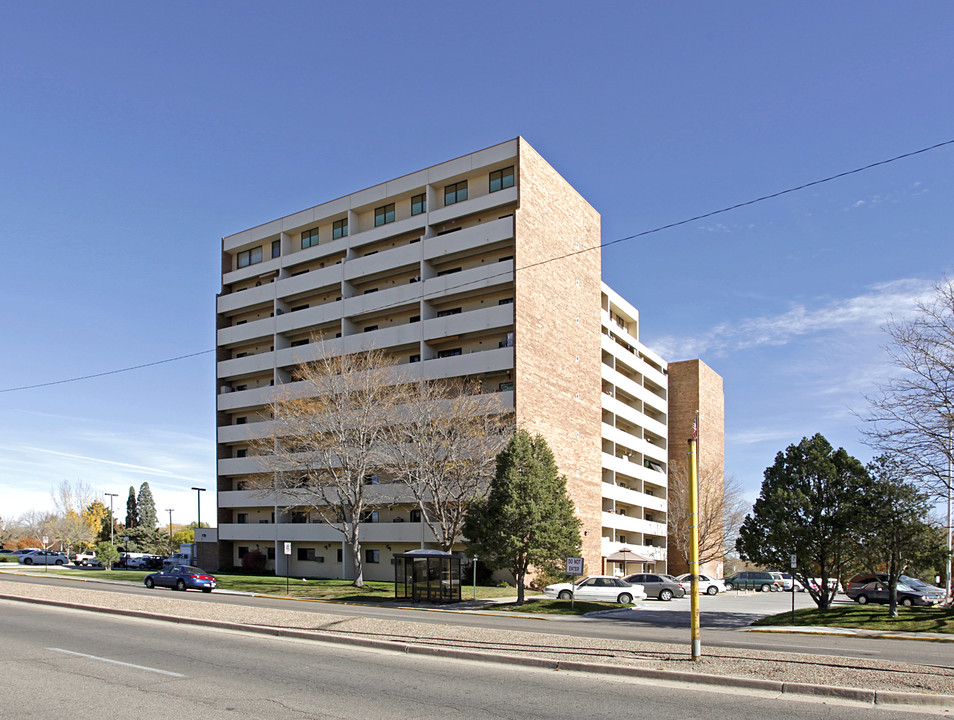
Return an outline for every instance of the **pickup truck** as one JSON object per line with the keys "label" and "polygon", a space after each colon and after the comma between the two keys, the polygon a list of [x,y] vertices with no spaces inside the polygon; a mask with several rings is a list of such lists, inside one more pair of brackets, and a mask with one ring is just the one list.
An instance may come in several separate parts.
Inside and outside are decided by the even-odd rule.
{"label": "pickup truck", "polygon": [[77,553],[73,558],[73,564],[76,566],[101,566],[102,564],[95,555],[95,551],[90,553]]}

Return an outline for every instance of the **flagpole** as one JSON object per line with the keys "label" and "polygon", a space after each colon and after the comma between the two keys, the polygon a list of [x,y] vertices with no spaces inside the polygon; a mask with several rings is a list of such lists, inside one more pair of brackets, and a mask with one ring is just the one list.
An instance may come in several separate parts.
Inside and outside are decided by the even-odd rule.
{"label": "flagpole", "polygon": [[691,437],[688,442],[689,486],[690,505],[689,509],[690,531],[690,559],[689,566],[691,581],[691,657],[694,662],[701,659],[700,619],[699,600],[699,556],[698,517],[698,459],[697,446],[699,431],[699,413],[696,412],[693,423]]}

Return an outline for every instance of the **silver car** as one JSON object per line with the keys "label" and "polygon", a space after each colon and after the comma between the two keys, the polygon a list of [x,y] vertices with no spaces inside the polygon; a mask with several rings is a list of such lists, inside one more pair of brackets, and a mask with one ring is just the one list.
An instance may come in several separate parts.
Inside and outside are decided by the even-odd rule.
{"label": "silver car", "polygon": [[664,601],[669,601],[675,598],[681,598],[686,594],[686,590],[680,582],[670,575],[658,573],[639,573],[624,578],[627,582],[642,585],[648,596]]}
{"label": "silver car", "polygon": [[70,563],[69,558],[64,554],[59,552],[43,550],[36,550],[20,556],[19,562],[25,565],[42,564],[49,565],[51,564],[61,566]]}

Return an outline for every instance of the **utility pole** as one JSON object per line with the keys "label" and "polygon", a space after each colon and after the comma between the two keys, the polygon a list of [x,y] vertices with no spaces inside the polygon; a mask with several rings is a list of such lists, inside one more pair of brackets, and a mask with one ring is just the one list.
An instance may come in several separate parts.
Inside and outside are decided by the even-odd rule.
{"label": "utility pole", "polygon": [[193,539],[193,556],[192,561],[195,565],[198,561],[198,546],[197,541],[199,528],[201,527],[201,492],[205,492],[205,488],[193,487],[190,489],[197,491],[197,517],[196,526]]}
{"label": "utility pole", "polygon": [[169,514],[169,527],[170,545],[170,549],[173,550],[172,546],[173,536],[172,519],[172,515],[173,509],[165,509]]}

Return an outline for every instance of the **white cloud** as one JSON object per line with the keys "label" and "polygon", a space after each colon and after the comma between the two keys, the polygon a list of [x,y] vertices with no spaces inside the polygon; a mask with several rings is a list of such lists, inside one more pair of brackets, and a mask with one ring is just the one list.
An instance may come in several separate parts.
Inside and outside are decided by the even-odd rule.
{"label": "white cloud", "polygon": [[930,297],[933,286],[932,282],[914,279],[905,279],[872,286],[867,293],[855,297],[831,301],[814,308],[799,304],[793,305],[787,312],[772,316],[750,317],[734,323],[727,322],[718,324],[702,334],[692,337],[665,336],[652,341],[651,346],[665,358],[676,359],[699,357],[711,354],[720,355],[766,345],[781,346],[803,337],[837,330],[844,333],[869,333],[878,331],[893,316],[902,315],[911,310],[917,300]]}

